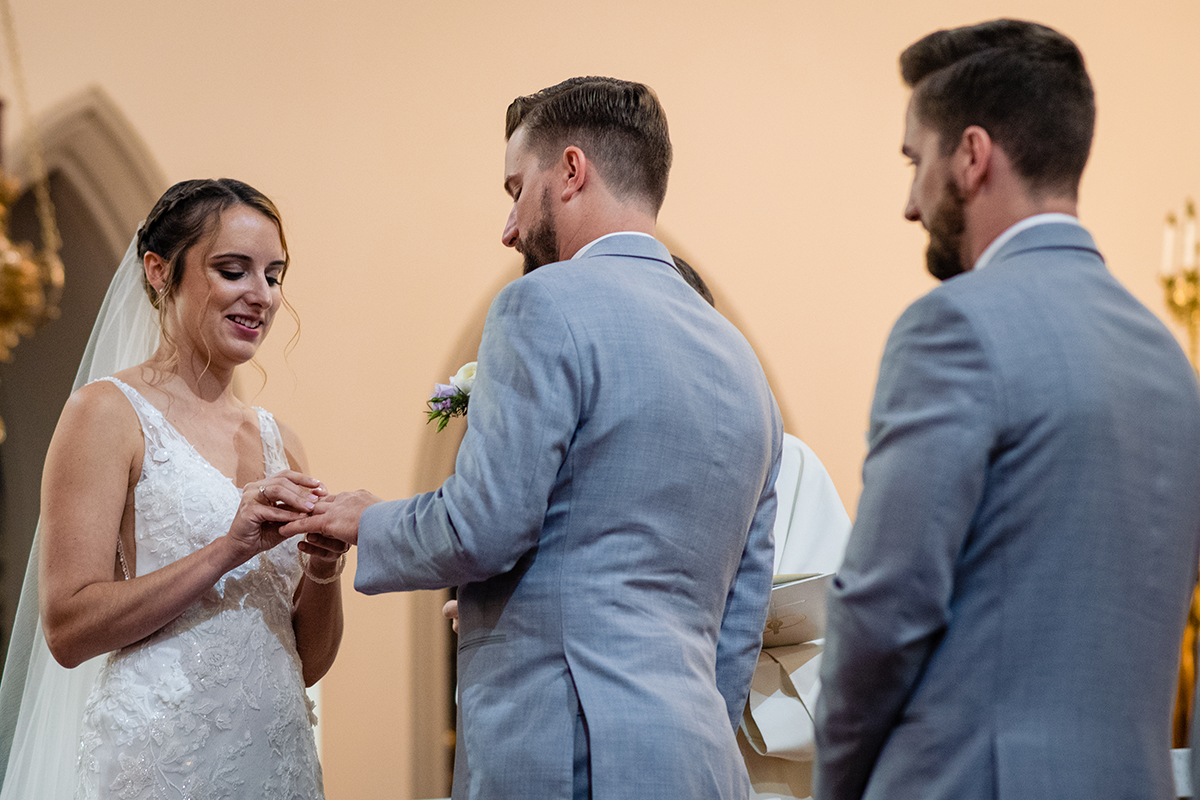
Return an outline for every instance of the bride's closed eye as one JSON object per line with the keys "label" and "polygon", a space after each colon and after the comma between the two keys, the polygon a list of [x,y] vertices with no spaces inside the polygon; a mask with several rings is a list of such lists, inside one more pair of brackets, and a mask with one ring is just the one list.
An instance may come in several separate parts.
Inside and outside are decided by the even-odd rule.
{"label": "bride's closed eye", "polygon": [[[245,271],[236,271],[217,269],[218,273],[225,279],[231,281],[239,280],[247,274]],[[280,276],[273,274],[267,274],[265,277],[269,286],[276,286],[281,284]]]}

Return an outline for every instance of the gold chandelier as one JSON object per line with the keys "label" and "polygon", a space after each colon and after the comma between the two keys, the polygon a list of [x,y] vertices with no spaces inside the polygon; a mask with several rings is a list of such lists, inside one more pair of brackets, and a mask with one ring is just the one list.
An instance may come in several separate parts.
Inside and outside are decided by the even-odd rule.
{"label": "gold chandelier", "polygon": [[[9,210],[20,194],[19,183],[0,169],[0,361],[11,361],[12,351],[22,336],[31,336],[36,329],[59,314],[58,306],[64,281],[64,271],[55,246],[46,244],[36,252],[29,243],[14,244],[7,235]],[[46,226],[43,222],[43,242],[47,239]]]}
{"label": "gold chandelier", "polygon": [[[21,194],[20,183],[0,167],[0,361],[11,361],[13,349],[21,338],[30,336],[47,321],[57,318],[64,280],[64,270],[59,255],[61,241],[49,192],[48,178],[27,95],[11,11],[8,0],[0,0],[0,15],[8,44],[19,110],[28,128],[29,154],[32,188],[34,192],[41,231],[41,247],[36,251],[30,243],[15,243],[8,237],[10,209]],[[7,436],[0,419],[0,443]]]}

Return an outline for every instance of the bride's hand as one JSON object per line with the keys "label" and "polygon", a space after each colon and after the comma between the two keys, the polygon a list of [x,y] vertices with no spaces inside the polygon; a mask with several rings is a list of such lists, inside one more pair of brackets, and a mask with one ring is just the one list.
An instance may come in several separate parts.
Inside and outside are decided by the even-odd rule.
{"label": "bride's hand", "polygon": [[327,493],[322,483],[316,479],[291,470],[284,470],[262,480],[247,484],[243,489],[241,501],[228,534],[248,552],[247,558],[274,547],[286,538],[278,532],[281,525],[307,516],[319,498]]}

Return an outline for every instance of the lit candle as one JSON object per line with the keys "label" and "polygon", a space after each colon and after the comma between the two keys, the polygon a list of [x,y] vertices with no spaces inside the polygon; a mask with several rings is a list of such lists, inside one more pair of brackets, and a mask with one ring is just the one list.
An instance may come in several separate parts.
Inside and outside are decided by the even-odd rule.
{"label": "lit candle", "polygon": [[1188,269],[1196,269],[1196,219],[1194,206],[1189,199],[1187,206],[1187,213],[1184,227],[1183,248],[1183,268]]}
{"label": "lit candle", "polygon": [[1174,267],[1175,235],[1176,219],[1174,215],[1169,213],[1166,218],[1163,237],[1163,246],[1161,268],[1161,274],[1165,276],[1172,274]]}

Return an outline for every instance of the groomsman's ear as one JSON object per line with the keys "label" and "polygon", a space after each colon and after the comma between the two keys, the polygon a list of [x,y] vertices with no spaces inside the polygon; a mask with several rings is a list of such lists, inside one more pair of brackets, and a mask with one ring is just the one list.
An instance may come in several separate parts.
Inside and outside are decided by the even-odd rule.
{"label": "groomsman's ear", "polygon": [[565,178],[561,198],[563,202],[569,201],[583,189],[590,177],[590,163],[584,153],[579,147],[573,145],[566,148],[563,153],[560,165],[560,174]]}
{"label": "groomsman's ear", "polygon": [[973,124],[963,131],[958,148],[952,156],[952,174],[964,196],[968,198],[975,194],[988,179],[992,168],[993,142],[985,129]]}

